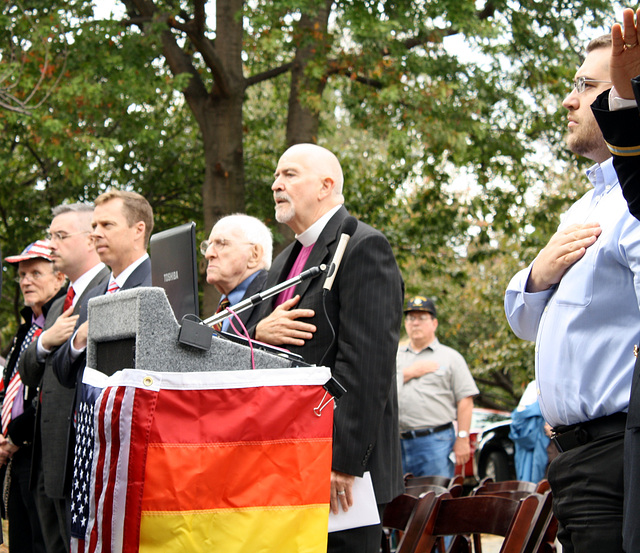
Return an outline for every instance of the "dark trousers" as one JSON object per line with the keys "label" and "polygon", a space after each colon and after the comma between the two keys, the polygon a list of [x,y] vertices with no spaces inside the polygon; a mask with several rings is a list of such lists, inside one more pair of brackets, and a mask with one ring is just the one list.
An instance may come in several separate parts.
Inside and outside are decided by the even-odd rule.
{"label": "dark trousers", "polygon": [[622,552],[622,523],[624,486],[623,477],[624,432],[609,434],[560,454],[551,463],[548,473],[548,478],[553,494],[553,510],[559,522],[558,538],[563,548],[563,553],[615,553]]}
{"label": "dark trousers", "polygon": [[54,499],[46,495],[44,484],[44,474],[42,469],[41,456],[38,459],[34,459],[34,469],[36,473],[35,489],[32,489],[40,520],[42,531],[47,548],[47,553],[68,553],[70,546],[70,524],[66,498]]}
{"label": "dark trousers", "polygon": [[[381,544],[382,532],[382,525],[380,524],[329,533],[328,546],[327,553],[379,553]],[[386,504],[379,504],[378,508],[381,521]]]}
{"label": "dark trousers", "polygon": [[7,516],[8,520],[10,553],[46,553],[46,551],[34,498],[30,489],[30,470],[31,448],[22,448],[15,453],[11,462],[11,478],[9,492]]}

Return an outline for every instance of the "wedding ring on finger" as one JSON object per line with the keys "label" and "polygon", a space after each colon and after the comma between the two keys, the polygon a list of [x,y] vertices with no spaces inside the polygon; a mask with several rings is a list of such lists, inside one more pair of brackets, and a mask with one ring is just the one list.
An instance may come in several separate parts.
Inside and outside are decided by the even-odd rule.
{"label": "wedding ring on finger", "polygon": [[625,49],[631,49],[637,46],[638,44],[637,40],[636,42],[632,43],[626,43],[625,41],[624,45]]}
{"label": "wedding ring on finger", "polygon": [[339,491],[338,490],[337,495],[341,496],[346,495],[346,493],[343,489],[343,491]]}

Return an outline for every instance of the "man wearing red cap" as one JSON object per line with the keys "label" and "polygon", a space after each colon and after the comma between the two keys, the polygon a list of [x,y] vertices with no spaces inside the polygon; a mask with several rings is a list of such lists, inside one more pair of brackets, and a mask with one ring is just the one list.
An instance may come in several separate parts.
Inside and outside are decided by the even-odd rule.
{"label": "man wearing red cap", "polygon": [[51,251],[47,242],[39,240],[31,244],[19,255],[5,258],[7,262],[18,266],[18,280],[24,299],[25,307],[21,312],[24,322],[20,325],[7,360],[3,378],[5,390],[1,409],[2,436],[0,440],[0,462],[7,465],[8,499],[5,507],[9,525],[9,540],[11,544],[11,551],[42,552],[46,551],[36,505],[29,486],[33,431],[35,419],[35,408],[32,401],[37,397],[37,389],[23,384],[17,369],[22,355],[27,346],[41,333],[47,312],[55,299],[63,296],[64,274],[54,269]]}

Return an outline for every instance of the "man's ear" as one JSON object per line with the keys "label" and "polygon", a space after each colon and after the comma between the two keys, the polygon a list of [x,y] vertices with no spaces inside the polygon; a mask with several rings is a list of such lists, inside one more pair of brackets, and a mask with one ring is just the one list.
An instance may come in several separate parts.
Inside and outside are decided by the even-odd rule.
{"label": "man's ear", "polygon": [[263,247],[259,244],[252,244],[251,249],[251,254],[247,262],[247,267],[252,269],[258,266],[262,261],[264,252],[263,251]]}
{"label": "man's ear", "polygon": [[335,186],[335,181],[330,177],[324,177],[321,181],[322,186],[321,187],[318,194],[318,199],[323,200],[327,197],[333,195]]}

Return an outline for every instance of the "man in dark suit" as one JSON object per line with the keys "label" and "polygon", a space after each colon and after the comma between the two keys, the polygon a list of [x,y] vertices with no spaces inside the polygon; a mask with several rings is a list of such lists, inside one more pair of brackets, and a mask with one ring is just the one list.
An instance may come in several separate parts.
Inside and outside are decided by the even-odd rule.
{"label": "man in dark suit", "polygon": [[[262,291],[272,259],[272,240],[271,231],[259,219],[243,214],[235,214],[221,218],[213,227],[208,240],[201,243],[200,250],[208,261],[206,282],[213,285],[222,295],[216,313]],[[259,310],[253,307],[237,314],[245,328],[253,327],[258,322]],[[223,321],[215,328],[219,330],[244,335],[243,330],[234,317]]]}
{"label": "man in dark suit", "polygon": [[[626,9],[623,13],[623,29],[618,23],[612,27],[612,43],[610,69],[613,88],[601,94],[592,105],[593,112],[609,149],[629,210],[634,217],[640,219],[640,50],[638,46],[640,35],[639,25],[634,20],[634,10]],[[634,368],[624,441],[624,485],[623,542],[624,550],[629,553],[640,551],[640,527],[637,522],[640,509],[640,497],[636,492],[640,483],[640,358],[637,358]],[[638,331],[629,327],[629,332],[633,333]],[[636,18],[640,22],[640,9]]]}
{"label": "man in dark suit", "polygon": [[[403,491],[398,429],[395,363],[403,305],[403,282],[389,243],[382,234],[365,224],[359,222],[348,244],[331,290],[323,293],[323,277],[304,281],[288,294],[284,292],[264,305],[261,311],[264,317],[255,329],[255,338],[264,342],[287,347],[310,363],[329,366],[335,378],[347,391],[337,402],[334,414],[333,459],[331,477],[331,509],[335,513],[353,506],[352,488],[355,478],[370,470],[380,513],[386,504]],[[330,151],[315,145],[301,144],[289,148],[278,161],[273,188],[277,220],[288,225],[296,234],[297,241],[286,248],[275,260],[269,273],[265,289],[285,280],[304,269],[321,264],[330,264],[340,240],[343,222],[349,217],[342,194],[343,176],[339,161]],[[378,552],[382,526],[374,525],[329,534],[329,551],[360,552]]]}
{"label": "man in dark suit", "polygon": [[40,400],[37,406],[32,463],[32,486],[42,525],[42,530],[49,552],[67,552],[70,546],[68,503],[70,496],[70,485],[72,453],[69,449],[74,440],[72,421],[75,391],[62,386],[54,375],[49,354],[67,340],[73,332],[80,308],[84,303],[88,291],[106,281],[110,271],[98,258],[91,235],[91,220],[94,206],[78,203],[58,206],[52,210],[53,217],[49,230],[49,240],[55,268],[67,275],[70,281],[65,298],[60,298],[53,303],[46,317],[43,333],[25,351],[20,361],[19,371],[24,383],[34,388],[40,387]]}
{"label": "man in dark suit", "polygon": [[111,273],[107,281],[87,292],[86,301],[81,307],[75,334],[52,355],[52,365],[57,378],[63,386],[72,387],[81,382],[86,360],[86,350],[88,331],[88,315],[87,304],[91,298],[106,294],[143,286],[151,286],[151,263],[146,250],[153,227],[153,211],[147,200],[139,194],[130,191],[112,190],[100,195],[95,201],[95,207],[92,219],[92,234],[94,245],[100,260],[111,268]]}

